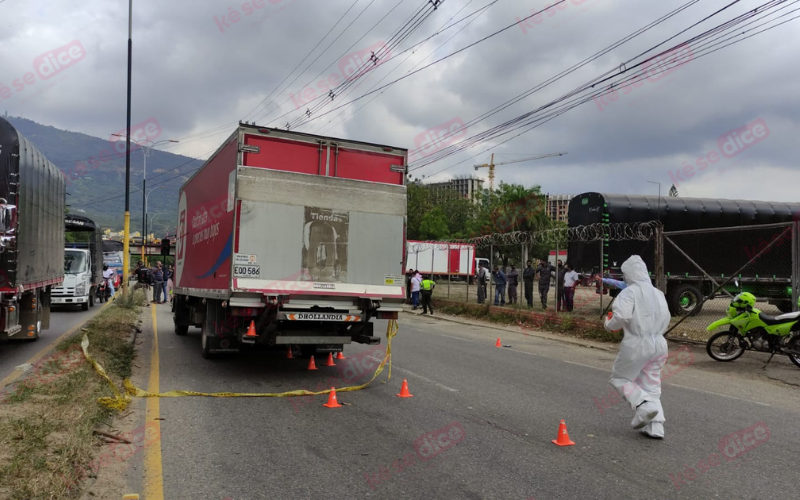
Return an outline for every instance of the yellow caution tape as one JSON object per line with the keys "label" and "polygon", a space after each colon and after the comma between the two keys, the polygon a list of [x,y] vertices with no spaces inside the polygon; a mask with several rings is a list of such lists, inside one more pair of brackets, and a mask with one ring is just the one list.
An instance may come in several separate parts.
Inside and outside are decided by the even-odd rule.
{"label": "yellow caution tape", "polygon": [[[109,383],[115,395],[115,398],[99,398],[98,402],[108,408],[122,410],[130,403],[132,397],[180,397],[189,396],[212,397],[289,397],[321,395],[331,393],[330,389],[316,392],[305,390],[298,390],[279,393],[238,393],[230,392],[208,393],[178,390],[161,393],[151,393],[138,388],[127,378],[122,382],[127,394],[122,395],[116,386],[106,374],[102,367],[93,360],[88,353],[88,339],[85,335],[82,345],[85,357],[92,363],[95,368]],[[361,390],[370,385],[382,372],[388,361],[388,374],[387,381],[391,379],[391,341],[398,331],[397,320],[390,320],[386,331],[387,346],[384,358],[369,381],[361,385],[336,388],[336,392],[347,392]]]}

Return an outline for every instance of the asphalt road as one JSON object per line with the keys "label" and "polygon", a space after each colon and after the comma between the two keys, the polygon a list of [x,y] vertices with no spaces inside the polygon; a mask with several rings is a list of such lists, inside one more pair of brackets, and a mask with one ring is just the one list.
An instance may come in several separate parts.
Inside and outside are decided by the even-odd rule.
{"label": "asphalt road", "polygon": [[[666,439],[656,442],[630,429],[631,410],[623,403],[613,404],[607,399],[609,370],[615,354],[612,349],[593,349],[477,325],[459,324],[403,313],[393,347],[394,366],[391,381],[384,383],[386,372],[364,391],[339,393],[339,401],[348,405],[333,410],[322,406],[327,396],[308,398],[206,398],[194,397],[147,399],[148,417],[160,424],[159,454],[138,454],[127,467],[128,491],[152,491],[142,499],[392,498],[497,499],[659,499],[670,498],[783,499],[794,496],[800,438],[797,423],[800,395],[793,384],[800,370],[783,360],[773,360],[767,372],[760,370],[765,358],[749,353],[735,363],[716,363],[696,348],[686,354],[687,362],[665,382],[662,400],[666,415]],[[155,380],[147,365],[153,340],[146,323],[140,351],[142,369],[134,381],[141,387],[160,379],[160,390],[268,393],[330,385],[325,380],[343,369],[319,366],[319,371],[306,371],[307,359],[285,360],[280,353],[252,351],[233,358],[210,361],[201,359],[199,331],[193,328],[185,338],[174,335],[168,307],[157,308],[159,371]],[[343,366],[367,359],[368,346],[346,346]],[[551,443],[563,418],[575,446],[559,447]],[[744,453],[728,446],[730,460],[722,454],[735,432],[742,431]],[[408,380],[413,398],[396,398],[403,378]],[[375,331],[385,331],[386,321],[380,321]],[[506,348],[494,347],[500,335]],[[137,412],[143,425],[145,412]],[[352,377],[360,383],[369,377]]]}
{"label": "asphalt road", "polygon": [[101,304],[97,304],[88,311],[83,311],[78,307],[59,307],[51,312],[50,329],[42,331],[37,341],[13,340],[0,341],[0,382],[15,371],[15,367],[28,362],[36,354],[49,346],[63,334],[76,326],[84,323],[100,310]]}

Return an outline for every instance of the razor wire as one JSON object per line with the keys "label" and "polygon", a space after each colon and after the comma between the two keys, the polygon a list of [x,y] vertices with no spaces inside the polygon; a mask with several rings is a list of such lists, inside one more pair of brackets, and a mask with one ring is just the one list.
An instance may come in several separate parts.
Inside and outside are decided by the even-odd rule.
{"label": "razor wire", "polygon": [[494,233],[468,238],[434,241],[416,242],[409,248],[415,253],[431,249],[446,250],[452,245],[473,245],[478,248],[497,246],[523,244],[542,245],[552,245],[565,242],[626,241],[626,240],[649,241],[655,239],[657,227],[661,224],[657,220],[648,222],[624,223],[598,223],[586,225],[529,232],[523,231],[517,231],[502,233]]}

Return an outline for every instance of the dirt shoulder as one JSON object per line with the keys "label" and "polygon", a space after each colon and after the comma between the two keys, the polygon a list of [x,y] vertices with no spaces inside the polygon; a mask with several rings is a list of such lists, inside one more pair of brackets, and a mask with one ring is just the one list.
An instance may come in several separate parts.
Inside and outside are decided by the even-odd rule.
{"label": "dirt shoulder", "polygon": [[79,497],[82,485],[96,474],[97,462],[92,460],[107,444],[119,442],[102,434],[114,435],[112,417],[115,412],[98,403],[98,398],[113,396],[110,386],[84,357],[80,343],[86,334],[90,343],[89,352],[120,388],[122,379],[130,376],[134,355],[133,339],[143,299],[124,302],[120,299],[109,304],[73,336],[63,341],[48,355],[41,360],[20,380],[4,389],[0,396],[0,498],[41,499],[66,499]]}

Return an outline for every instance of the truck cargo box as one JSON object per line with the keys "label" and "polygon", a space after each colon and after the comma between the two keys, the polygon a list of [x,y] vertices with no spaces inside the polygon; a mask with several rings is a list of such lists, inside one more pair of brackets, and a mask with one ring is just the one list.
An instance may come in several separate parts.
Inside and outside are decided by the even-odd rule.
{"label": "truck cargo box", "polygon": [[406,199],[403,173],[406,150],[350,141],[330,140],[320,145],[320,137],[243,125],[182,188],[179,207],[179,232],[176,263],[177,291],[225,299],[235,292],[252,292],[264,294],[302,293],[308,295],[403,298],[403,259],[406,207]]}

